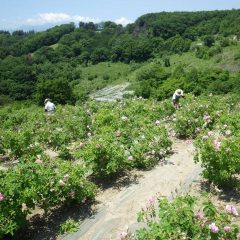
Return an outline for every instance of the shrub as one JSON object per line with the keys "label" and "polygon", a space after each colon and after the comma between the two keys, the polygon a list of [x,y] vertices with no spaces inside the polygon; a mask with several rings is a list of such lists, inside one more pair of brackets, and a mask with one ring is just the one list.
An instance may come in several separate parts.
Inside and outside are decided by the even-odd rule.
{"label": "shrub", "polygon": [[79,226],[79,223],[75,221],[72,219],[68,219],[67,221],[60,225],[60,234],[68,233],[72,233],[77,231]]}
{"label": "shrub", "polygon": [[[166,198],[158,198],[158,204],[159,208],[155,209],[152,199],[150,199],[147,208],[138,214],[138,221],[142,221],[146,223],[148,227],[138,229],[134,239],[139,240],[148,240],[157,239],[161,240],[170,239],[190,239],[194,240],[203,239],[210,239],[214,240],[221,239],[226,239],[236,240],[239,227],[231,223],[232,219],[227,212],[220,211],[208,200],[199,205],[196,200],[196,199],[190,196],[183,197],[177,197],[173,202],[169,202]],[[237,210],[233,206],[231,209]]]}
{"label": "shrub", "polygon": [[239,118],[239,114],[232,114],[231,116],[227,115],[223,115],[220,119],[219,124],[215,127],[214,131],[206,132],[199,136],[196,142],[197,152],[195,158],[196,161],[200,161],[203,168],[203,176],[211,182],[213,182],[218,185],[224,186],[228,186],[236,183],[235,180],[235,176],[240,173],[240,154],[239,131],[240,127]]}
{"label": "shrub", "polygon": [[69,162],[55,161],[54,163],[38,161],[39,162],[32,163],[20,164],[16,167],[7,171],[0,171],[0,187],[1,191],[0,204],[0,237],[2,237],[6,234],[13,234],[18,229],[22,227],[26,224],[26,217],[29,212],[37,206],[44,209],[45,211],[49,211],[51,207],[53,207],[63,203],[73,202],[80,203],[87,198],[93,198],[95,194],[95,185],[89,182],[85,177],[86,169],[82,166],[74,165]]}

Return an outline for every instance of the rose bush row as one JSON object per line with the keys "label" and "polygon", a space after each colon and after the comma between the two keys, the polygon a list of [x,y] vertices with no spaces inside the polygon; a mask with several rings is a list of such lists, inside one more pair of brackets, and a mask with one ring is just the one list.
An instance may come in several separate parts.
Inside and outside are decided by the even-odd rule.
{"label": "rose bush row", "polygon": [[203,176],[210,181],[218,185],[225,186],[235,185],[239,187],[238,184],[237,175],[240,174],[240,144],[239,140],[240,134],[239,129],[240,131],[239,113],[233,113],[231,114],[226,114],[222,115],[218,121],[218,124],[215,125],[212,131],[205,131],[200,134],[196,140],[195,144],[197,149],[195,159],[197,162],[201,162],[203,169]]}
{"label": "rose bush row", "polygon": [[6,234],[13,234],[18,229],[22,227],[26,224],[26,216],[36,207],[43,208],[45,212],[49,211],[51,207],[58,206],[64,203],[80,203],[88,199],[94,198],[95,192],[95,185],[87,180],[85,176],[87,171],[83,166],[77,165],[67,161],[43,162],[31,162],[20,164],[13,168],[6,171],[0,171],[0,237],[2,237]]}
{"label": "rose bush row", "polygon": [[154,198],[150,198],[146,208],[141,211],[138,215],[138,221],[145,223],[146,227],[139,228],[136,232],[135,237],[131,237],[129,233],[121,233],[119,239],[125,239],[148,240],[157,239],[161,240],[170,239],[190,239],[195,240],[204,239],[221,240],[219,239],[232,240],[238,240],[239,227],[234,222],[236,217],[238,217],[238,210],[233,206],[227,205],[224,210],[223,208],[217,209],[209,199],[200,204],[194,197],[188,196],[180,196],[170,202],[165,198],[159,198],[156,204],[154,202]]}
{"label": "rose bush row", "polygon": [[230,114],[235,111],[237,104],[236,99],[240,99],[237,95],[235,98],[231,95],[221,96],[204,96],[196,97],[188,95],[181,109],[182,110],[177,111],[174,120],[173,118],[174,124],[174,129],[177,135],[177,136],[187,138],[193,138],[197,136],[200,132],[206,129],[211,130],[218,121],[220,117],[224,114],[228,113]]}

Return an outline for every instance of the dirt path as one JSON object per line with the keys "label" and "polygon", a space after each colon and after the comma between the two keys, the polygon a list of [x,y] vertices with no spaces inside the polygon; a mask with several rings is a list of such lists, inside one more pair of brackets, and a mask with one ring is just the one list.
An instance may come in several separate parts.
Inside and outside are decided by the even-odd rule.
{"label": "dirt path", "polygon": [[201,169],[199,165],[195,165],[193,161],[193,154],[194,148],[192,142],[175,139],[174,141],[173,148],[174,154],[167,159],[166,163],[157,165],[153,170],[142,172],[142,177],[138,178],[138,182],[122,188],[118,190],[111,188],[100,193],[97,197],[97,201],[99,202],[97,214],[86,220],[81,224],[79,231],[74,234],[65,237],[64,240],[105,240],[116,239],[117,233],[128,230],[129,228],[132,233],[138,225],[136,221],[136,213],[146,206],[149,198],[158,194],[171,198],[178,192],[187,191],[189,186],[194,179],[198,178]]}

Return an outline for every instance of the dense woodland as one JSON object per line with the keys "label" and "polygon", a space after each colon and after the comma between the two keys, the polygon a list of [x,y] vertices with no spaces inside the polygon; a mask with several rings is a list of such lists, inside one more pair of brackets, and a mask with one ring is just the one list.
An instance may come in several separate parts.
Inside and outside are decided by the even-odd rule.
{"label": "dense woodland", "polygon": [[[188,52],[194,53],[195,58],[206,60],[223,52],[224,48],[238,44],[240,36],[240,10],[226,10],[222,11],[182,12],[169,13],[165,12],[147,14],[140,17],[133,23],[124,27],[113,22],[105,22],[97,24],[80,22],[78,26],[73,23],[57,26],[42,32],[24,32],[20,30],[11,33],[7,31],[0,31],[0,105],[13,100],[23,100],[30,99],[42,105],[44,97],[50,97],[59,103],[71,103],[84,100],[89,92],[95,88],[89,88],[82,74],[84,68],[104,62],[115,63],[121,62],[130,65],[132,72],[138,69],[133,86],[136,94],[147,98],[152,97],[160,100],[170,95],[174,87],[182,87],[185,91],[200,94],[206,92],[212,92],[223,93],[240,90],[237,71],[232,72],[222,68],[187,68],[182,64],[171,66],[171,56],[175,54],[181,55]],[[114,81],[109,73],[102,78],[103,85],[96,87],[98,88]],[[96,76],[92,75],[86,79],[93,85],[97,85]],[[240,58],[240,54],[235,52],[235,61]],[[220,56],[217,61],[221,61]],[[125,73],[119,73],[120,76]]]}

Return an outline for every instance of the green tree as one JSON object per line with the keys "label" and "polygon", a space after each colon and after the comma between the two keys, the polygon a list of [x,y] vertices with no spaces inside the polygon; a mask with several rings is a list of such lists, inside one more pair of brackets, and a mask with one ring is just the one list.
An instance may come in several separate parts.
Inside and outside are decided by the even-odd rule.
{"label": "green tree", "polygon": [[41,81],[37,83],[36,88],[35,98],[38,103],[38,104],[42,105],[44,101],[44,99],[48,98],[52,99],[55,103],[63,104],[70,103],[70,104],[75,102],[75,98],[72,89],[69,84],[66,80],[62,78],[57,78],[59,79],[51,80],[47,80]]}

